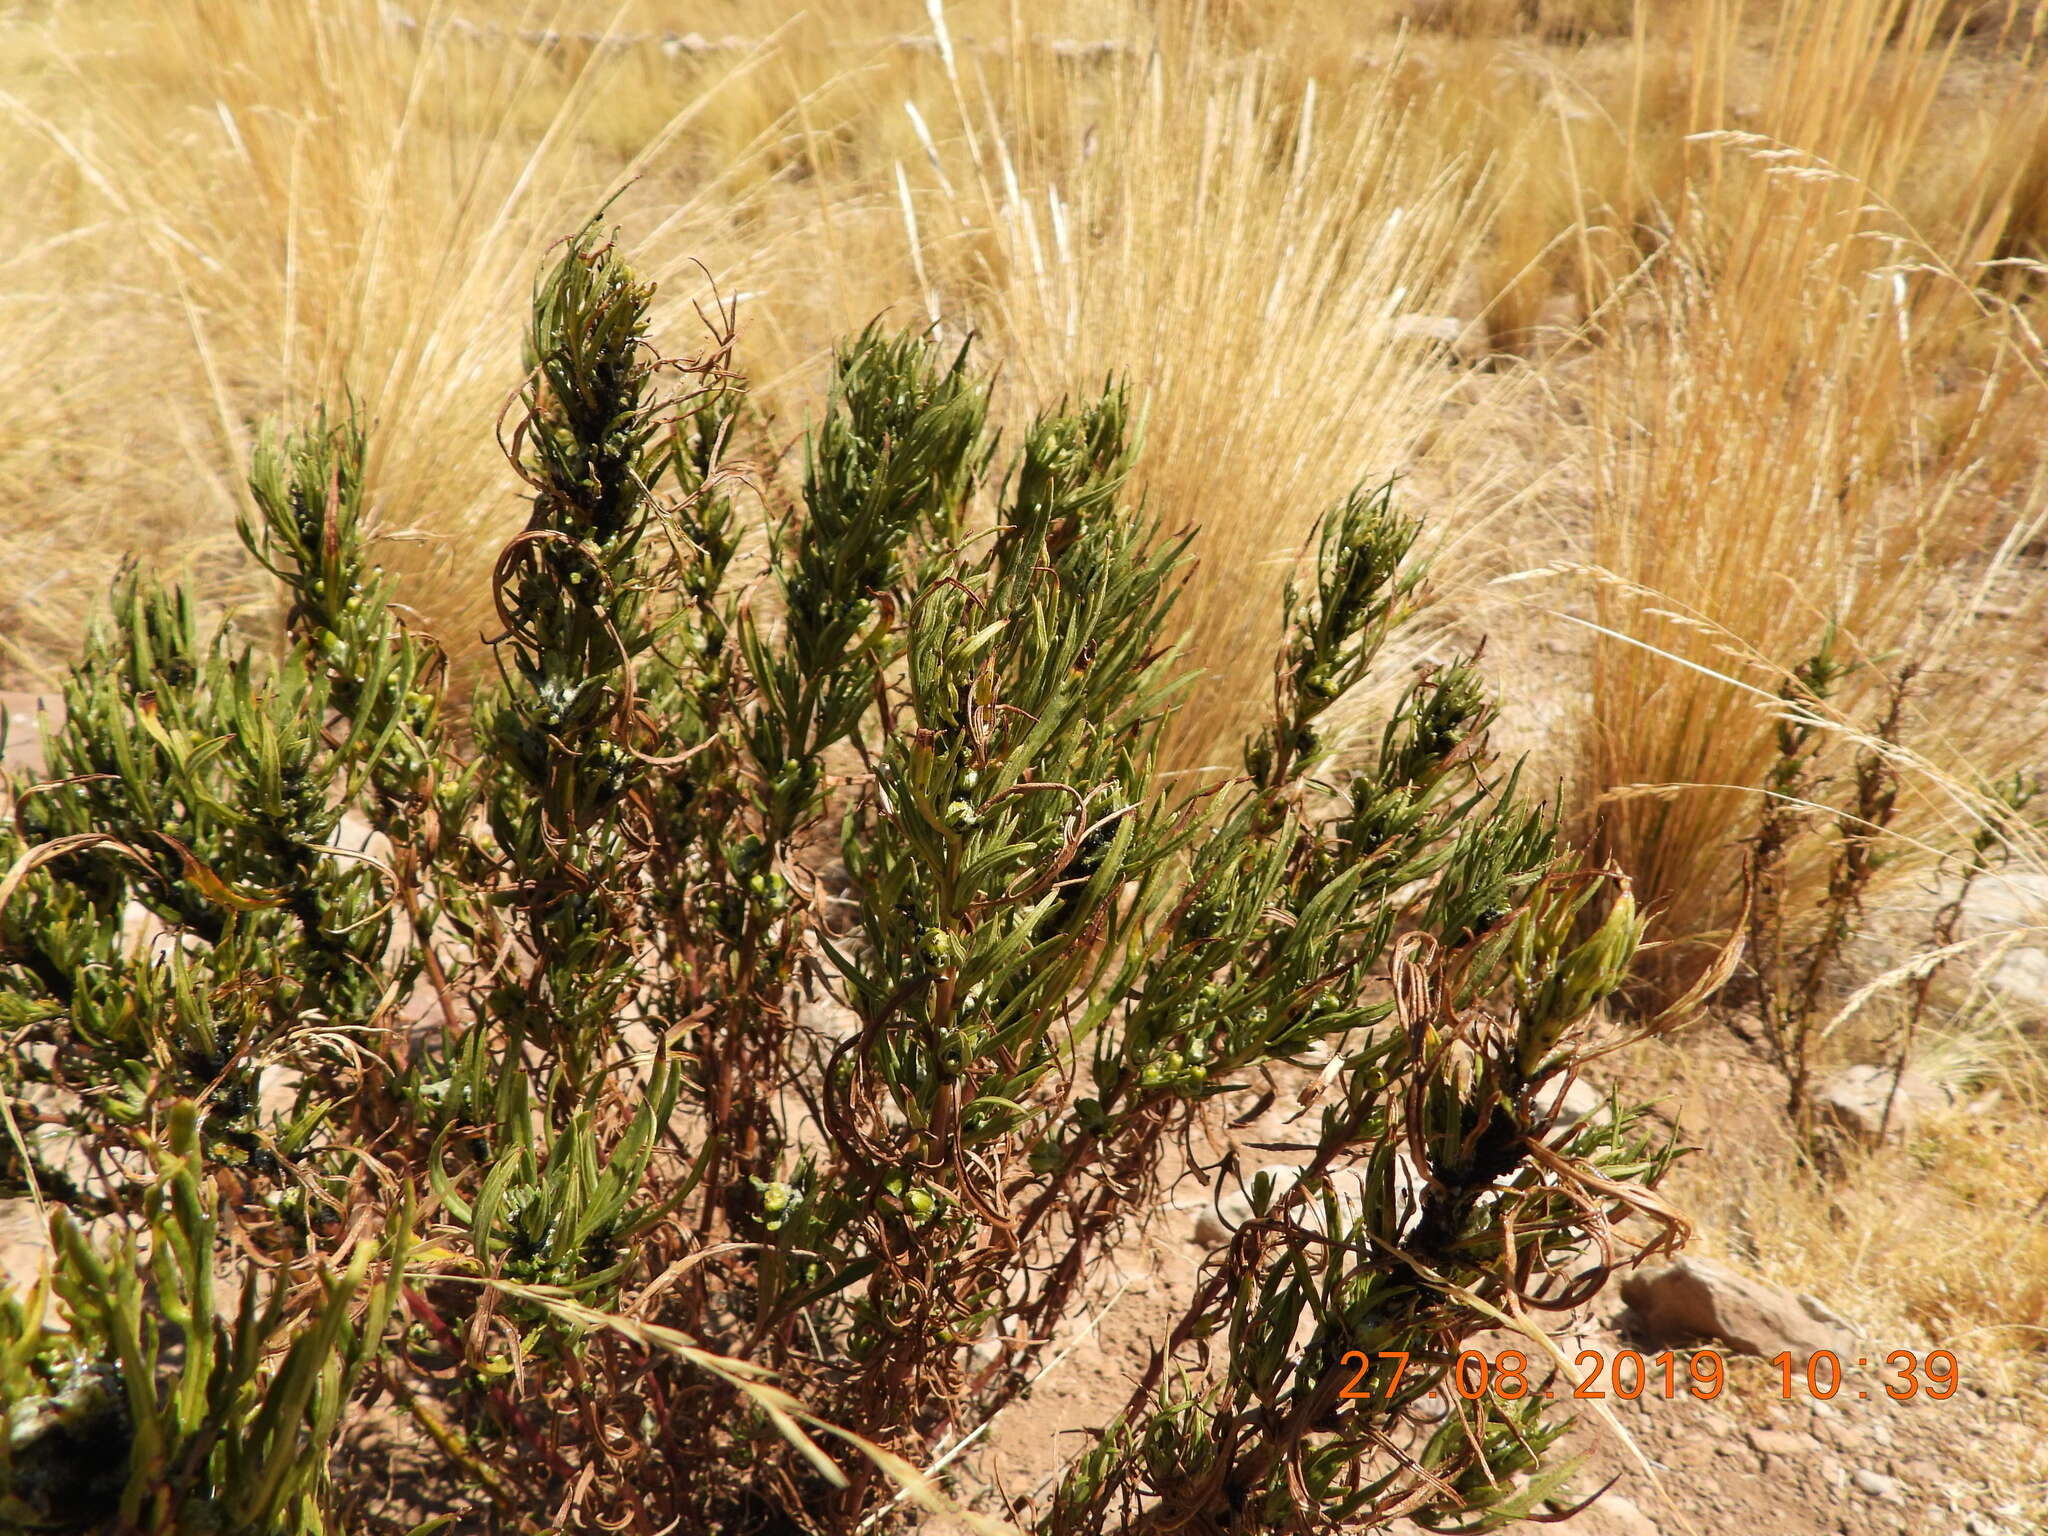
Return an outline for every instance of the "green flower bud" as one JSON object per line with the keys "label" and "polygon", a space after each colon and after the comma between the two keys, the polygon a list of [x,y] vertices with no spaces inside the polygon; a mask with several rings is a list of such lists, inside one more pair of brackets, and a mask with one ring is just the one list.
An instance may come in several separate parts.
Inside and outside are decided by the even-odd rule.
{"label": "green flower bud", "polygon": [[1303,696],[1312,702],[1325,703],[1333,701],[1339,694],[1338,680],[1332,668],[1325,664],[1313,667],[1300,680],[1300,690]]}
{"label": "green flower bud", "polygon": [[803,1199],[801,1191],[791,1185],[777,1181],[763,1181],[757,1178],[750,1178],[758,1195],[765,1228],[772,1232],[780,1229]]}
{"label": "green flower bud", "polygon": [[1568,1026],[1623,984],[1647,922],[1639,918],[1632,895],[1624,890],[1598,932],[1566,955],[1533,987],[1518,988],[1523,1019],[1517,1047],[1517,1065],[1524,1076],[1534,1075]]}

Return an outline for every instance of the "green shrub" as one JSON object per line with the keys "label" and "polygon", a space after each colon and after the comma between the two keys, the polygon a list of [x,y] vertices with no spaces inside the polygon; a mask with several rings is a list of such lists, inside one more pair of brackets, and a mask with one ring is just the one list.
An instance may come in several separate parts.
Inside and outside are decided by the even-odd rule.
{"label": "green shrub", "polygon": [[[1408,1511],[1485,1525],[1531,1509],[1556,1486],[1540,1399],[1481,1399],[1396,1451],[1468,1334],[1558,1296],[1553,1268],[1634,1211],[1667,1161],[1623,1117],[1563,1131],[1541,1109],[1577,1065],[1587,1011],[1624,979],[1641,926],[1614,876],[1582,869],[1482,751],[1492,710],[1470,664],[1419,675],[1362,763],[1340,773],[1317,724],[1364,676],[1416,591],[1415,530],[1380,489],[1333,511],[1278,655],[1274,715],[1235,779],[1163,776],[1158,743],[1182,688],[1168,622],[1185,549],[1126,500],[1131,406],[1123,388],[1039,416],[999,472],[985,380],[926,337],[868,330],[843,348],[787,510],[769,520],[750,576],[729,438],[748,429],[723,315],[702,357],[666,361],[646,339],[649,290],[588,230],[540,284],[507,450],[533,510],[494,568],[499,675],[456,720],[439,660],[370,560],[361,431],[327,422],[257,453],[248,541],[287,595],[282,649],[198,630],[187,598],[131,576],[70,679],[47,784],[18,786],[0,907],[0,1014],[11,1033],[8,1180],[136,1234],[108,1261],[58,1215],[62,1332],[38,1323],[40,1297],[7,1303],[8,1510],[42,1530],[84,1530],[111,1500],[129,1529],[311,1532],[403,1528],[331,1455],[338,1434],[396,1404],[438,1463],[411,1499],[476,1530],[861,1531],[944,1494],[910,1470],[1024,1393],[1107,1252],[1159,1203],[1174,1153],[1212,1101],[1322,1060],[1306,1176],[1255,1198],[1123,1412],[1026,1518],[1053,1532],[1322,1530]],[[226,1322],[206,1302],[212,1252],[227,1229],[270,1270]],[[111,1384],[80,1486],[56,1489],[68,1442],[47,1428]],[[1340,1401],[1352,1349],[1411,1357],[1394,1394]],[[842,998],[844,1027],[820,1029],[805,1004]]]}

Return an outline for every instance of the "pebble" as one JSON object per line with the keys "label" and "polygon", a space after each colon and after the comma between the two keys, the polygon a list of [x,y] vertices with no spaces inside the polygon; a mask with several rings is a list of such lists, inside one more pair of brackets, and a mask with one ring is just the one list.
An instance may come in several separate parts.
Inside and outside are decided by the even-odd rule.
{"label": "pebble", "polygon": [[1896,1474],[1908,1482],[1925,1487],[1930,1487],[1940,1482],[1944,1475],[1943,1468],[1934,1462],[1927,1460],[1912,1460],[1895,1467]]}
{"label": "pebble", "polygon": [[1780,1429],[1753,1429],[1747,1432],[1746,1438],[1752,1448],[1762,1454],[1787,1457],[1798,1457],[1819,1449],[1818,1442],[1808,1435]]}
{"label": "pebble", "polygon": [[1857,1450],[1865,1439],[1862,1433],[1853,1425],[1835,1420],[1820,1426],[1828,1441],[1836,1448],[1845,1452]]}
{"label": "pebble", "polygon": [[1409,1410],[1412,1416],[1425,1422],[1439,1422],[1449,1415],[1450,1407],[1448,1397],[1441,1389],[1425,1395],[1414,1403]]}
{"label": "pebble", "polygon": [[1895,1479],[1865,1468],[1857,1468],[1851,1474],[1851,1480],[1859,1491],[1872,1498],[1885,1499],[1897,1498],[1901,1486]]}
{"label": "pebble", "polygon": [[1632,1500],[1618,1492],[1610,1491],[1602,1496],[1591,1512],[1594,1529],[1602,1536],[1659,1536],[1658,1527]]}

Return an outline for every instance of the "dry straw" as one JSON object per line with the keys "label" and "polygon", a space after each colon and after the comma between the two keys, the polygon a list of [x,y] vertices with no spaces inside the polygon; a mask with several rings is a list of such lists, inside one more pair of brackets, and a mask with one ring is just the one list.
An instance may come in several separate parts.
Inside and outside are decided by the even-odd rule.
{"label": "dry straw", "polygon": [[[1697,174],[1647,282],[1651,322],[1616,339],[1591,382],[1594,563],[1612,578],[1595,585],[1591,716],[1584,777],[1603,849],[1622,861],[1677,935],[1707,939],[1735,910],[1730,845],[1754,823],[1753,795],[1742,788],[1615,800],[1614,788],[1656,784],[1760,786],[1773,753],[1775,696],[1833,625],[1862,669],[1836,705],[1839,729],[1865,729],[1885,677],[1909,660],[1923,671],[1911,722],[1919,749],[1948,777],[2004,771],[2039,735],[2031,712],[2000,701],[2017,676],[1984,670],[1975,658],[1996,632],[1980,612],[2048,511],[2038,470],[2005,433],[2009,419],[2040,399],[2039,351],[2016,316],[1971,285],[1994,248],[2000,221],[1988,215],[1940,252],[1905,223],[1894,199],[1952,59],[1928,5],[1867,4],[1788,11],[1766,114],[1774,134],[1696,134]],[[1901,826],[1927,836],[1944,797],[1925,796]],[[1903,47],[1886,48],[1886,19],[1902,28]]]}

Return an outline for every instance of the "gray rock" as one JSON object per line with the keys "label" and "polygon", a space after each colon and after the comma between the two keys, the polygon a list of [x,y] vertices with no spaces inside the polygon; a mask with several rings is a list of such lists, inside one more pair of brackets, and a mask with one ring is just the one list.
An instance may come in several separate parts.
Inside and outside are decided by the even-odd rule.
{"label": "gray rock", "polygon": [[2036,1012],[2048,1012],[2048,949],[2033,947],[2016,947],[2005,952],[1988,971],[1984,980],[2010,1002]]}
{"label": "gray rock", "polygon": [[46,1229],[31,1199],[0,1199],[0,1293],[24,1294],[33,1287],[53,1252]]}
{"label": "gray rock", "polygon": [[5,730],[4,747],[0,747],[0,766],[33,779],[40,777],[45,770],[43,730],[46,725],[53,732],[62,726],[65,712],[61,695],[43,695],[0,691],[0,718],[4,718]]}
{"label": "gray rock", "polygon": [[[2011,1002],[2031,1011],[2048,1012],[2048,874],[2020,871],[2007,871],[1982,875],[1972,882],[1957,926],[1959,938],[1978,939],[2004,934],[2014,935],[2012,946],[1992,959],[1982,978]],[[1934,893],[1938,902],[1952,899],[1956,888],[1951,884]],[[2027,929],[2042,930],[2028,935]]]}
{"label": "gray rock", "polygon": [[[2032,925],[2048,924],[2048,874],[2016,871],[1980,875],[1970,886],[1958,925],[1960,937],[1974,938]],[[1953,886],[1936,893],[1939,900],[1945,902],[1953,898]]]}
{"label": "gray rock", "polygon": [[1608,1491],[1583,1515],[1571,1523],[1568,1528],[1585,1536],[1660,1536],[1659,1529],[1634,1501],[1619,1492]]}
{"label": "gray rock", "polygon": [[[1814,1092],[1813,1102],[1817,1118],[1861,1142],[1874,1145],[1882,1135],[1893,1141],[1901,1140],[1926,1112],[1952,1108],[1954,1101],[1948,1089],[1908,1070],[1900,1077],[1892,1067],[1861,1064],[1847,1067],[1825,1078]],[[1888,1098],[1892,1104],[1888,1126],[1885,1115]],[[1891,1091],[1895,1076],[1898,1084],[1896,1095]]]}
{"label": "gray rock", "polygon": [[1820,1450],[1819,1442],[1809,1435],[1788,1430],[1753,1428],[1746,1433],[1747,1442],[1754,1450],[1765,1455],[1798,1458]]}
{"label": "gray rock", "polygon": [[1554,1128],[1569,1128],[1596,1116],[1603,1115],[1609,1103],[1609,1096],[1605,1091],[1582,1078],[1572,1080],[1568,1088],[1548,1087],[1537,1097],[1537,1110],[1546,1117]]}
{"label": "gray rock", "polygon": [[1737,1352],[1768,1357],[1788,1349],[1798,1356],[1827,1348],[1839,1354],[1854,1347],[1854,1331],[1818,1301],[1765,1283],[1707,1259],[1686,1257],[1662,1268],[1629,1276],[1620,1289],[1639,1329],[1661,1343],[1703,1340],[1718,1342]]}
{"label": "gray rock", "polygon": [[1891,1501],[1900,1498],[1901,1485],[1897,1480],[1866,1468],[1857,1468],[1850,1473],[1850,1481],[1858,1491],[1872,1498]]}

